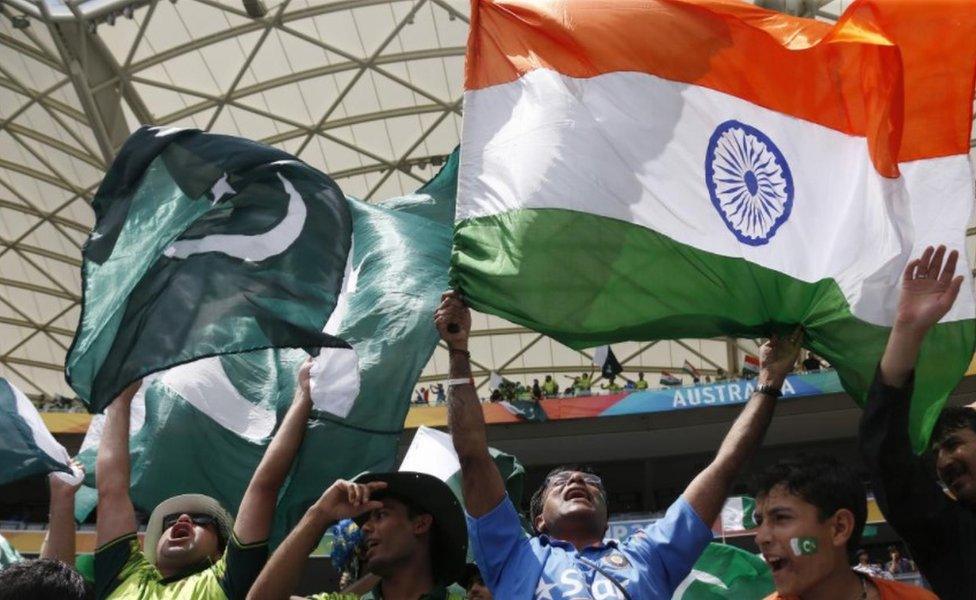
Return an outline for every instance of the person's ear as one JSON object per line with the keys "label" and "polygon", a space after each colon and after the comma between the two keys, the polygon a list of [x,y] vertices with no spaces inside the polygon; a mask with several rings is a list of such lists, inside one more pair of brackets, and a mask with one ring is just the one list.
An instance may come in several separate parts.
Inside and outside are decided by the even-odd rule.
{"label": "person's ear", "polygon": [[831,540],[834,547],[845,547],[854,533],[855,525],[855,518],[853,512],[848,509],[839,509],[832,518],[831,529]]}
{"label": "person's ear", "polygon": [[413,532],[417,535],[427,533],[431,530],[433,523],[433,517],[429,514],[421,514],[413,520]]}
{"label": "person's ear", "polygon": [[536,531],[541,534],[546,532],[545,521],[543,515],[540,513],[535,519],[533,524]]}

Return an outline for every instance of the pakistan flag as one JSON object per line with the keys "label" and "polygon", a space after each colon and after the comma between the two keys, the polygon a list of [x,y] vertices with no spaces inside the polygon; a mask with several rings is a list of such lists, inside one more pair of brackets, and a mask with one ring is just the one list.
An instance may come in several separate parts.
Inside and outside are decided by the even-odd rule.
{"label": "pakistan flag", "polygon": [[[413,194],[370,204],[343,197],[351,225],[351,242],[336,299],[318,304],[318,316],[327,334],[346,341],[349,347],[329,347],[318,353],[311,376],[313,414],[289,478],[280,493],[272,542],[277,544],[335,478],[350,478],[363,471],[392,470],[413,387],[439,340],[431,318],[448,283],[457,170],[457,152],[434,179]],[[303,349],[281,348],[208,357],[173,367],[144,380],[142,389],[133,401],[130,441],[132,478],[130,492],[136,506],[146,513],[168,496],[191,492],[209,494],[235,513],[250,478],[292,400],[299,366],[309,356]],[[87,485],[94,485],[94,465],[102,415],[96,415],[79,457],[87,469]],[[94,507],[94,490],[86,487],[76,499],[76,517],[84,518]]]}
{"label": "pakistan flag", "polygon": [[83,313],[66,361],[66,380],[93,412],[101,412],[127,384],[148,374],[204,357],[275,347],[306,348],[349,347],[342,341],[322,331],[336,303],[351,242],[351,214],[345,197],[330,178],[284,152],[243,139],[188,130],[143,127],[129,138],[110,168],[93,201],[97,222],[83,250]]}
{"label": "pakistan flag", "polygon": [[758,600],[766,597],[775,590],[770,569],[760,557],[733,546],[716,543],[710,543],[695,564],[687,577],[677,588],[671,600]]}

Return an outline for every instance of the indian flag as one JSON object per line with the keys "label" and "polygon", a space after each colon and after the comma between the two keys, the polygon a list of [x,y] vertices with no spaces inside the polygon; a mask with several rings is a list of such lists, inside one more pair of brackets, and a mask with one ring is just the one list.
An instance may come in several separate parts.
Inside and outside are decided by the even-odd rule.
{"label": "indian flag", "polygon": [[[928,245],[941,244],[963,252],[973,201],[973,175],[968,158],[976,58],[976,13],[950,0],[918,2],[854,1],[836,25],[787,16],[733,0],[475,0],[468,47],[453,279],[474,307],[533,328],[577,349],[620,341],[727,335],[757,337],[803,325],[808,347],[836,366],[848,392],[863,401],[892,323],[902,268]],[[976,343],[976,312],[969,264],[958,269],[967,279],[961,298],[927,338],[917,373],[912,436],[921,449],[947,394],[967,368]]]}

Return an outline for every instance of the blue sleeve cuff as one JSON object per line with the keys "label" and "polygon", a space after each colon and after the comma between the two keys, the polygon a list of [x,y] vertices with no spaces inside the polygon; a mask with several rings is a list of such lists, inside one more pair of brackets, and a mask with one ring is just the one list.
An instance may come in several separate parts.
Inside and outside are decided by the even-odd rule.
{"label": "blue sleeve cuff", "polygon": [[465,513],[472,552],[485,580],[490,589],[496,589],[507,565],[517,561],[520,545],[528,547],[526,535],[522,528],[517,512],[511,500],[506,494],[496,507],[484,515],[477,518]]}

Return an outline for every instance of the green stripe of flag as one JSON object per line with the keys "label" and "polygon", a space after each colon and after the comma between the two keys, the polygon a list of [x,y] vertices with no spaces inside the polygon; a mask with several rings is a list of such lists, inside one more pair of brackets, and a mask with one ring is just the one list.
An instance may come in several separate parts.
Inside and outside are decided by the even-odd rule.
{"label": "green stripe of flag", "polygon": [[[836,367],[846,391],[863,403],[890,329],[856,319],[835,280],[804,282],[739,258],[721,256],[679,243],[654,231],[618,220],[564,209],[522,209],[460,222],[456,228],[452,279],[475,309],[495,314],[550,336],[577,350],[625,340],[671,339],[720,336],[761,337],[773,330],[788,331],[798,323],[805,327],[808,347]],[[937,325],[926,339],[918,366],[912,410],[912,440],[921,452],[947,395],[967,369],[976,341],[976,322],[970,319]]]}

